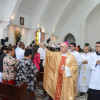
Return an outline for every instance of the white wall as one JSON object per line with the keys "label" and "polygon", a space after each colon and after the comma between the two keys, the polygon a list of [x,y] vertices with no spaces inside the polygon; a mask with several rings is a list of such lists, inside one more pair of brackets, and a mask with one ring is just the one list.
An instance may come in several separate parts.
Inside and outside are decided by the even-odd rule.
{"label": "white wall", "polygon": [[[94,43],[92,43],[92,42],[96,42],[93,40],[93,41],[91,41],[92,38],[94,38],[94,35],[96,38],[99,37],[99,32],[100,32],[99,27],[100,25],[99,21],[96,21],[95,18],[97,18],[97,20],[100,20],[99,17],[96,16],[100,16],[98,11],[98,14],[96,13],[96,15],[93,17],[93,15],[90,18],[87,19],[88,15],[90,15],[91,11],[95,8],[96,5],[98,5],[100,3],[100,0],[75,0],[73,1],[73,0],[66,1],[66,2],[63,0],[63,1],[58,1],[59,0],[51,1],[51,0],[48,0],[47,2],[46,0],[42,1],[40,3],[37,0],[36,1],[34,0],[34,1],[36,4],[35,3],[33,8],[33,5],[32,5],[33,1],[31,0],[31,2],[29,2],[27,0],[22,0],[23,2],[21,2],[21,5],[19,5],[19,8],[14,19],[9,22],[11,23],[14,24],[14,28],[11,28],[9,27],[9,30],[8,30],[8,36],[13,36],[15,30],[16,30],[16,27],[15,26],[18,25],[23,35],[22,40],[25,41],[25,43],[28,43],[30,40],[31,36],[31,34],[33,34],[34,33],[33,29],[36,29],[37,28],[36,26],[40,22],[40,26],[43,25],[43,27],[45,28],[45,33],[51,33],[47,35],[45,39],[46,42],[47,38],[49,38],[50,37],[50,34],[52,34],[53,29],[55,29],[54,35],[56,35],[58,37],[56,38],[57,40],[56,41],[52,41],[52,44],[53,42],[58,43],[63,41],[65,37],[69,33],[73,34],[74,37],[75,37],[77,45],[81,45],[83,48],[85,42],[91,42],[90,44],[92,45],[92,48],[94,46]],[[10,10],[10,14],[9,13],[6,13],[6,15],[1,15],[2,18],[8,15],[7,14],[10,15],[11,13],[12,12],[11,7],[7,6],[7,7],[5,7],[4,12],[5,10],[7,11]],[[25,22],[23,27],[24,27],[24,31],[23,28],[21,28],[21,26],[19,26],[19,23],[20,23],[20,15],[21,17],[24,17],[24,21]],[[14,40],[13,39],[12,40],[10,39],[10,41],[11,43],[14,43]],[[98,27],[95,28],[94,30],[93,27],[98,25]],[[42,6],[40,6],[42,4],[43,5],[44,1],[45,3],[43,7]],[[28,3],[28,9],[26,5],[26,3]],[[9,2],[8,5],[11,5],[11,3]],[[2,10],[3,9],[2,7],[4,6],[0,6]],[[95,35],[93,34],[95,32],[97,33]],[[91,39],[89,38],[90,36],[91,35]],[[27,1],[26,3],[24,3],[25,1]],[[13,4],[15,4],[16,2],[14,3],[13,1]],[[39,3],[39,5],[35,5]],[[18,0],[16,0],[17,2]],[[9,7],[9,9],[7,9]],[[31,10],[30,8],[32,8]],[[35,10],[34,8],[36,8]],[[91,30],[92,28],[93,30]],[[93,33],[91,34],[91,32]],[[28,42],[27,42],[28,39]],[[13,7],[14,8],[14,6]],[[0,11],[1,12],[1,10]]]}
{"label": "white wall", "polygon": [[98,41],[100,41],[100,5],[99,5],[89,14],[91,15],[87,18],[86,23],[86,35],[85,33],[86,42],[90,43],[93,49],[95,47],[95,43]]}
{"label": "white wall", "polygon": [[20,17],[23,17],[24,19],[24,26],[23,27],[32,29],[32,21],[33,19],[27,15],[24,14],[20,12],[17,12],[15,18],[13,19],[11,19],[10,23],[11,21],[11,23],[16,25],[20,25]]}
{"label": "white wall", "polygon": [[[59,41],[59,42],[64,40],[64,37],[69,33],[73,34],[74,38],[75,37],[77,45],[78,44],[82,46],[80,47],[84,47],[84,43],[86,42],[85,39],[86,36],[84,35],[86,30],[85,29],[86,26],[84,24],[87,17],[90,13],[93,8],[95,8],[95,7],[99,2],[100,4],[100,0],[78,0],[78,2],[70,9],[69,14],[68,12],[67,14],[65,10],[64,13],[63,12],[62,16],[57,24],[56,29],[55,35],[56,33],[59,37],[57,41]],[[97,34],[96,37],[98,36]],[[68,9],[64,9],[66,10]],[[93,35],[92,37],[94,37]],[[93,45],[92,43],[91,45]]]}
{"label": "white wall", "polygon": [[21,33],[22,34],[21,41],[25,43],[25,46],[27,46],[31,43],[33,39],[33,35],[34,31],[32,30],[31,30],[24,28],[22,28],[17,26],[11,25],[9,27],[8,25],[8,30],[7,34],[9,38],[9,40],[8,44],[10,44],[14,45],[15,44],[14,41],[14,34],[16,30],[19,30]]}
{"label": "white wall", "polygon": [[2,0],[4,1],[0,0],[0,20],[5,22],[9,22],[11,16],[15,6],[18,0]]}
{"label": "white wall", "polygon": [[[33,19],[27,15],[24,14],[20,12],[17,12],[15,17],[13,18],[15,19],[11,19],[10,22],[12,25],[9,26],[8,32],[9,36],[8,34],[9,37],[13,36],[14,37],[14,34],[15,30],[19,30],[21,33],[22,34],[21,41],[25,43],[25,46],[27,46],[31,43],[33,39],[33,35],[34,31],[37,31],[33,29],[32,28],[32,21]],[[20,17],[23,17],[24,19],[24,25],[20,25]],[[14,39],[15,38],[11,39],[13,38],[10,38],[9,43],[14,44]]]}

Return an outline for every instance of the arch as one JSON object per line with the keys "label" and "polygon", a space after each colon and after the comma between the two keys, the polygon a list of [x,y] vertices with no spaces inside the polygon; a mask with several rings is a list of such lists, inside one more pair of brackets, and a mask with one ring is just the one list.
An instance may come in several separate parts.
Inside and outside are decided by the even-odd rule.
{"label": "arch", "polygon": [[100,8],[100,3],[98,3],[98,4],[94,6],[92,10],[90,11],[85,20],[86,23],[92,15],[93,13],[94,15],[94,12]]}
{"label": "arch", "polygon": [[69,43],[73,42],[76,43],[76,40],[74,36],[70,33],[69,33],[65,36],[64,41],[70,42]]}
{"label": "arch", "polygon": [[95,44],[97,40],[98,42],[100,40],[99,37],[100,30],[99,27],[100,23],[98,23],[98,18],[100,20],[99,18],[100,14],[100,10],[99,12],[100,7],[100,3],[99,3],[95,5],[89,13],[85,20],[84,24],[85,26],[84,31],[85,35],[84,33],[84,38],[85,42],[92,43],[90,44],[92,48],[95,48]]}

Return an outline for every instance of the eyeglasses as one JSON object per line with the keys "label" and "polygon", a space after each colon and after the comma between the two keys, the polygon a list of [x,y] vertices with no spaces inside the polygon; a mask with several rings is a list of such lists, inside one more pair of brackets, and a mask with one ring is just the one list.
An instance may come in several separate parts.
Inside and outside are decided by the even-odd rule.
{"label": "eyeglasses", "polygon": [[100,46],[96,46],[94,47],[99,48]]}

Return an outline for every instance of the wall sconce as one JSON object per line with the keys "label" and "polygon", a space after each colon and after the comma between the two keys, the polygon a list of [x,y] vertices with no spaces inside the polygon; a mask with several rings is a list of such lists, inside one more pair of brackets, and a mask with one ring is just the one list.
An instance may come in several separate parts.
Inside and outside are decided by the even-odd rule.
{"label": "wall sconce", "polygon": [[11,17],[12,21],[15,17],[15,16],[14,13]]}
{"label": "wall sconce", "polygon": [[40,23],[36,26],[39,28],[40,27]]}
{"label": "wall sconce", "polygon": [[53,29],[53,34],[55,31],[55,29]]}

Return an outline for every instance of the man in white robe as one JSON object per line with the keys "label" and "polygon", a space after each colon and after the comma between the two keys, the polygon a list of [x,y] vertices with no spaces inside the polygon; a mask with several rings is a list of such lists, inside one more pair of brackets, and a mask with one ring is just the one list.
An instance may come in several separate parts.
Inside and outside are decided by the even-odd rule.
{"label": "man in white robe", "polygon": [[91,70],[91,77],[89,87],[88,96],[88,100],[100,100],[100,41],[98,42],[96,42],[96,52],[94,52],[91,56],[91,58],[89,62]]}
{"label": "man in white robe", "polygon": [[78,64],[78,72],[77,85],[77,95],[79,95],[79,67],[81,63],[80,53],[75,50],[76,48],[76,44],[74,43],[70,43],[70,49],[71,55],[72,53],[75,57]]}
{"label": "man in white robe", "polygon": [[75,57],[79,67],[80,63],[81,65],[80,53],[75,50],[76,48],[76,44],[74,43],[70,43],[70,49],[71,55],[72,53]]}
{"label": "man in white robe", "polygon": [[80,68],[79,82],[79,90],[81,93],[82,94],[86,93],[88,91],[90,80],[91,72],[88,62],[90,59],[91,53],[89,51],[89,46],[85,46],[84,48],[84,52],[85,53],[81,54],[82,65],[81,63]]}

